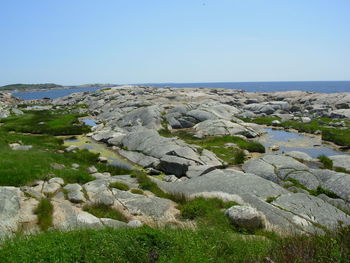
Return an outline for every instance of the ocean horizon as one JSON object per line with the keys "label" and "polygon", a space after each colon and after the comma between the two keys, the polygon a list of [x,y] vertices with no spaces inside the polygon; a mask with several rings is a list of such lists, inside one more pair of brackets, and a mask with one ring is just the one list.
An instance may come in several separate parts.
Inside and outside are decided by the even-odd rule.
{"label": "ocean horizon", "polygon": [[313,92],[325,93],[329,93],[350,92],[350,81],[269,81],[263,82],[207,82],[185,83],[153,83],[131,84],[132,85],[149,85],[159,87],[189,88],[199,87],[206,88],[217,88],[234,89],[243,90],[249,92],[269,92],[286,91],[297,90]]}
{"label": "ocean horizon", "polygon": [[[219,88],[243,90],[247,92],[273,92],[297,90],[324,93],[331,93],[350,92],[350,81],[283,81],[285,82],[278,81],[274,82],[210,82],[188,83],[150,83],[126,84],[127,85],[142,85],[153,86],[161,88],[167,87],[180,88]],[[93,91],[103,88],[104,87],[91,87],[87,88],[58,89],[42,90],[22,92],[13,92],[12,94],[17,97],[26,100],[49,98],[54,99],[60,97],[66,96],[72,93],[78,92]]]}

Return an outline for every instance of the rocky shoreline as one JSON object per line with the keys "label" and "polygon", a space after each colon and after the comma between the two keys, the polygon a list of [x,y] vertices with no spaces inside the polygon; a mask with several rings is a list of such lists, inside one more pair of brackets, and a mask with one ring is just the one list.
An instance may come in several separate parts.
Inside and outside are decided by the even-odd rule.
{"label": "rocky shoreline", "polygon": [[[95,116],[97,124],[87,136],[106,144],[119,154],[142,168],[163,191],[190,199],[198,196],[215,197],[228,201],[234,201],[246,209],[231,209],[227,213],[234,222],[248,222],[247,213],[258,220],[261,228],[283,234],[298,233],[323,233],[327,229],[350,225],[350,155],[333,156],[334,167],[341,168],[343,172],[320,168],[320,162],[304,153],[296,152],[281,154],[260,154],[256,157],[245,160],[240,171],[217,154],[218,152],[205,147],[208,138],[235,136],[243,143],[252,142],[263,133],[262,126],[241,120],[267,116],[277,117],[281,120],[294,120],[305,124],[317,118],[332,118],[338,129],[349,129],[346,125],[350,118],[350,93],[322,94],[298,91],[266,93],[252,93],[234,90],[199,88],[161,88],[134,86],[123,86],[103,89],[95,92],[77,93],[51,101],[52,107],[61,108],[83,105],[74,111]],[[151,194],[141,195],[110,188],[109,184],[120,181],[134,188],[140,188],[137,182],[131,175],[115,176],[92,171],[96,180],[81,185],[66,184],[59,178],[54,178],[47,182],[39,180],[35,186],[13,187],[0,187],[0,201],[6,205],[0,206],[0,236],[14,232],[24,224],[34,231],[37,218],[32,212],[41,197],[51,197],[54,204],[54,229],[72,229],[84,227],[122,226],[147,224],[160,225],[171,222],[181,225],[176,218],[178,212],[173,201]],[[99,219],[80,209],[85,203],[102,203],[122,212],[129,218],[129,224],[105,219]],[[21,114],[16,105],[20,102],[3,93],[0,97],[0,115],[4,118],[12,113]],[[234,143],[226,143],[223,147],[234,149],[235,154],[242,150],[246,157],[251,152]]]}

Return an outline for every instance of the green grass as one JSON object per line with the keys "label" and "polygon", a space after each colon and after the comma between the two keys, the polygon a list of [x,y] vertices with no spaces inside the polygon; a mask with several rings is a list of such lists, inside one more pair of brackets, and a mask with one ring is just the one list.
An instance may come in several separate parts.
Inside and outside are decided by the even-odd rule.
{"label": "green grass", "polygon": [[225,202],[220,199],[216,198],[212,198],[208,199],[202,197],[198,197],[194,199],[186,202],[178,206],[178,208],[181,212],[181,214],[183,218],[192,220],[194,219],[208,217],[213,213],[215,213],[215,211],[220,211],[220,209],[225,209],[229,208],[234,205],[238,204],[234,202]]}
{"label": "green grass", "polygon": [[148,227],[143,228],[112,230],[114,229],[96,230],[84,230],[68,232],[59,232],[55,231],[28,237],[19,237],[11,241],[7,241],[0,250],[0,262],[19,262],[23,263],[36,262],[40,263],[61,262],[106,262],[155,263],[183,262],[194,263],[199,262],[203,263],[246,262],[261,262],[271,243],[259,240],[245,240],[239,237],[230,237],[218,232],[201,232],[190,230],[160,229],[152,229]]}
{"label": "green grass", "polygon": [[39,134],[62,135],[76,135],[85,133],[90,131],[89,127],[83,124],[79,123],[78,118],[84,115],[79,114],[74,114],[64,113],[60,111],[48,110],[42,111],[27,111],[24,115],[11,116],[5,119],[1,119],[2,124],[1,128],[6,131],[13,131],[23,133]]}
{"label": "green grass", "polygon": [[37,215],[38,219],[38,224],[41,230],[45,231],[50,227],[52,226],[53,216],[52,218],[53,210],[53,206],[49,199],[41,199],[37,207],[34,212]]}
{"label": "green grass", "polygon": [[[98,155],[86,150],[78,150],[75,152],[69,152],[59,153],[58,150],[64,150],[63,141],[52,136],[48,135],[31,135],[12,133],[5,131],[0,126],[0,158],[1,162],[0,169],[0,186],[20,186],[28,184],[35,180],[46,178],[49,173],[64,179],[66,183],[78,183],[82,184],[95,179],[87,171],[88,166],[95,165],[100,172],[109,172],[113,175],[130,174],[130,170],[104,164],[98,162]],[[27,151],[12,151],[8,145],[10,143],[18,142],[20,141],[25,145],[31,145],[34,147]],[[52,163],[57,163],[65,165],[65,168],[61,170],[55,170],[49,165]],[[72,163],[76,163],[81,166],[77,169],[71,169]]]}
{"label": "green grass", "polygon": [[321,155],[317,157],[319,161],[323,164],[323,168],[328,169],[332,169],[333,167],[333,161],[331,159],[324,155]]}
{"label": "green grass", "polygon": [[130,189],[128,185],[124,183],[118,182],[113,182],[115,183],[111,183],[110,182],[109,187],[114,188],[125,191],[128,191]]}
{"label": "green grass", "polygon": [[114,209],[113,209],[109,206],[102,204],[93,204],[91,205],[85,205],[83,208],[83,210],[99,218],[109,218],[124,222],[127,222],[127,220],[124,215],[120,212]]}
{"label": "green grass", "polygon": [[[328,141],[333,142],[337,144],[342,146],[346,146],[350,147],[350,125],[347,121],[347,129],[332,128],[327,125],[333,120],[326,118],[319,118],[314,120],[309,123],[302,123],[301,121],[291,120],[283,122],[277,126],[280,126],[286,128],[292,128],[297,130],[301,132],[311,133],[315,133],[317,131],[321,131],[322,139]],[[260,124],[271,125],[273,120],[280,120],[280,118],[274,117],[259,117],[252,119],[242,119],[247,122],[252,122]]]}

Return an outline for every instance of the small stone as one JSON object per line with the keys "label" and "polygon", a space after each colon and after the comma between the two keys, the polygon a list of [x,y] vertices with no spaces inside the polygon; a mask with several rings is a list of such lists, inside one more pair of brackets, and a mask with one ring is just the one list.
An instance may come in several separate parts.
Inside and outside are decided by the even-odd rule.
{"label": "small stone", "polygon": [[310,123],[311,122],[311,118],[307,117],[301,117],[301,121],[304,123]]}
{"label": "small stone", "polygon": [[13,144],[9,144],[10,148],[13,150],[21,150],[25,151],[31,149],[32,147],[32,145],[22,145],[18,143],[11,143]]}
{"label": "small stone", "polygon": [[66,167],[65,166],[64,164],[52,163],[49,165],[54,169],[58,170],[62,170]]}
{"label": "small stone", "polygon": [[102,163],[105,163],[109,160],[105,157],[98,157],[98,161]]}
{"label": "small stone", "polygon": [[73,169],[77,169],[81,166],[79,164],[73,163],[72,166]]}
{"label": "small stone", "polygon": [[281,148],[277,145],[273,145],[269,148],[273,151],[277,151]]}
{"label": "small stone", "polygon": [[97,173],[98,171],[96,167],[94,166],[92,166],[87,169],[88,173],[93,174],[93,173]]}
{"label": "small stone", "polygon": [[48,182],[49,183],[57,183],[61,185],[64,185],[64,180],[63,179],[58,177],[53,177],[55,178],[51,178]]}
{"label": "small stone", "polygon": [[77,147],[79,146],[72,145],[68,147],[64,150],[67,152],[71,152],[79,148]]}
{"label": "small stone", "polygon": [[270,123],[274,126],[277,126],[281,124],[282,123],[278,120],[274,120]]}

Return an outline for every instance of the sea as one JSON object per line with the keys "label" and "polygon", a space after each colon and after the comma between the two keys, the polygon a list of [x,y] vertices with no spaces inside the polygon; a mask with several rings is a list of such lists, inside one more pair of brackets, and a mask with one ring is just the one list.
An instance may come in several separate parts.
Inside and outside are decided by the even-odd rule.
{"label": "sea", "polygon": [[[224,82],[190,83],[153,83],[133,84],[136,85],[146,85],[158,87],[188,88],[198,87],[203,88],[219,88],[243,90],[249,92],[269,92],[286,91],[297,90],[324,93],[329,93],[350,92],[350,81],[287,81],[281,82],[275,81],[277,82]],[[100,87],[91,87],[87,88],[57,89],[41,91],[15,92],[11,93],[17,97],[26,100],[49,98],[53,99],[69,95],[70,93],[94,91],[102,88]]]}

